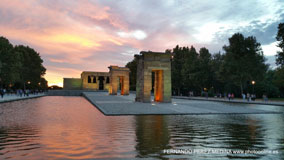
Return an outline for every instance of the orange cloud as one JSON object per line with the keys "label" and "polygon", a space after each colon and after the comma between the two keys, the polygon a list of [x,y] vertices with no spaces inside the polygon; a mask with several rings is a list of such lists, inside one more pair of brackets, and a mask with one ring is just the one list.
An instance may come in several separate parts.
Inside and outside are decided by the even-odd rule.
{"label": "orange cloud", "polygon": [[81,37],[76,35],[66,34],[56,34],[58,35],[49,36],[46,38],[44,39],[46,40],[53,43],[63,44],[67,43],[68,44],[77,44],[84,47],[91,47],[89,48],[96,46],[100,46],[100,44],[96,42],[90,40],[86,38]]}
{"label": "orange cloud", "polygon": [[[81,71],[85,70],[108,71],[107,67],[111,64],[116,65],[125,65],[124,63],[132,57],[121,53],[126,53],[129,49],[136,48],[143,48],[143,45],[137,39],[121,37],[116,34],[120,31],[128,32],[128,26],[120,16],[113,13],[110,7],[92,3],[86,0],[78,2],[66,2],[64,6],[58,1],[38,1],[34,0],[22,2],[18,0],[12,1],[4,0],[0,2],[6,4],[0,7],[0,8],[6,15],[8,20],[4,23],[0,23],[0,34],[6,37],[16,44],[24,44],[36,49],[41,55],[44,60],[44,64],[47,69],[45,77],[49,82],[49,86],[56,84],[62,86],[63,77],[80,77]],[[78,67],[82,67],[79,69],[73,69]],[[56,5],[50,5],[54,2]]]}

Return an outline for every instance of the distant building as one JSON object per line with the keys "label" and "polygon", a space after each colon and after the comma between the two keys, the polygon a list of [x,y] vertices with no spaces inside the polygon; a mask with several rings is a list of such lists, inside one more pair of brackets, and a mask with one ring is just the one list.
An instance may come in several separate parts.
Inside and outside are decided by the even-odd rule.
{"label": "distant building", "polygon": [[81,78],[64,78],[63,81],[63,89],[66,90],[104,90],[110,92],[108,93],[112,95],[116,95],[119,90],[121,95],[128,95],[129,93],[129,72],[130,72],[129,68],[123,67],[113,66],[108,67],[110,71],[108,72],[103,72],[83,71],[81,74]]}
{"label": "distant building", "polygon": [[83,71],[81,74],[81,78],[64,78],[63,81],[63,89],[68,90],[82,90],[80,89],[87,90],[103,90],[107,91],[109,90],[110,80],[110,73],[106,72],[99,72],[87,71]]}

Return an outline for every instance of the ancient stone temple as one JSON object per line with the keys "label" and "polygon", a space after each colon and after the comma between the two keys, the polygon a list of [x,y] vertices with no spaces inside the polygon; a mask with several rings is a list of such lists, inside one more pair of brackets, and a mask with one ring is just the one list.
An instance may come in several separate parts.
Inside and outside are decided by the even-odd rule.
{"label": "ancient stone temple", "polygon": [[119,88],[121,92],[120,94],[123,95],[129,95],[129,72],[130,72],[129,68],[123,67],[114,66],[110,66],[109,69],[110,69],[109,74],[110,72],[110,83],[109,94],[112,95],[116,95],[118,90]]}
{"label": "ancient stone temple", "polygon": [[[161,102],[171,102],[171,54],[158,52],[148,52],[142,51],[139,55],[135,55],[138,61],[137,68],[137,72],[136,95],[136,101],[141,102],[151,102],[151,93],[152,87],[154,90],[154,101]],[[152,85],[152,79],[154,82],[153,88]]]}
{"label": "ancient stone temple", "polygon": [[119,90],[121,95],[129,95],[129,72],[130,72],[129,68],[123,67],[113,66],[108,67],[110,71],[108,72],[101,72],[85,71],[81,73],[81,78],[64,78],[63,81],[63,89],[66,90],[100,90],[109,91],[109,94],[114,95],[116,95]]}

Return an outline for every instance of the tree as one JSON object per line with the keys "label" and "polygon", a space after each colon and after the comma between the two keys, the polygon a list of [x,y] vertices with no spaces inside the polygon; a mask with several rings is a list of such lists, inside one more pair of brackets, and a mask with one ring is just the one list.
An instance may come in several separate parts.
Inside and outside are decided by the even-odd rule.
{"label": "tree", "polygon": [[268,67],[265,63],[265,58],[264,58],[260,43],[257,42],[255,37],[250,36],[246,38],[240,33],[235,33],[229,40],[229,45],[223,47],[226,53],[225,52],[224,62],[221,68],[221,73],[223,76],[223,81],[229,86],[228,90],[232,92],[235,86],[239,86],[239,94],[244,93],[244,89],[247,89],[250,85],[251,81],[260,81],[263,79]]}
{"label": "tree", "polygon": [[177,45],[173,50],[173,55],[171,67],[172,71],[172,84],[173,92],[178,95],[180,95],[181,90],[183,83],[181,82],[182,78],[182,73],[181,73],[183,66],[183,65],[185,61],[185,53],[188,48],[182,48]]}
{"label": "tree", "polygon": [[197,81],[196,85],[199,87],[200,91],[203,91],[203,89],[210,89],[212,86],[212,79],[213,77],[212,72],[213,74],[212,69],[210,65],[211,61],[211,55],[209,52],[209,50],[204,47],[200,49],[199,54],[197,61],[196,71],[197,71],[196,75],[197,79]]}
{"label": "tree", "polygon": [[20,74],[20,81],[23,85],[25,89],[27,85],[28,87],[29,88],[36,88],[39,82],[40,83],[42,79],[45,74],[46,70],[44,66],[42,65],[43,61],[38,53],[33,49],[27,46],[26,46],[18,45],[20,46],[16,46],[13,51],[15,55],[19,56],[20,58],[21,66],[18,70]]}
{"label": "tree", "polygon": [[182,82],[184,90],[188,93],[188,91],[194,91],[199,90],[198,81],[199,81],[197,71],[198,73],[198,54],[193,46],[191,46],[190,49],[186,48],[183,49],[185,53],[184,63],[182,67],[183,67],[181,71],[182,77]]}
{"label": "tree", "polygon": [[13,83],[19,80],[19,72],[17,72],[17,68],[21,65],[19,61],[20,61],[20,57],[19,56],[14,54],[13,51],[13,46],[9,41],[9,40],[3,37],[0,37],[0,86],[1,84],[0,88],[6,86],[8,86]]}
{"label": "tree", "polygon": [[281,92],[282,96],[284,96],[284,23],[280,23],[278,27],[278,32],[276,38],[277,42],[278,40],[279,42],[277,46],[282,50],[278,52],[276,56],[276,63],[278,66],[278,67],[275,72],[275,77],[274,82],[277,87],[278,87]]}
{"label": "tree", "polygon": [[279,95],[279,88],[274,84],[277,83],[275,80],[277,78],[275,73],[277,72],[274,70],[268,70],[264,77],[264,79],[262,81],[258,82],[258,84],[255,89],[256,93],[261,94],[265,94],[269,97],[278,97]]}
{"label": "tree", "polygon": [[224,91],[224,85],[225,85],[223,81],[222,80],[223,75],[220,73],[220,69],[223,64],[224,60],[224,55],[219,52],[219,53],[214,54],[212,57],[210,65],[211,66],[212,74],[212,86],[213,86],[215,91],[218,93],[223,93]]}
{"label": "tree", "polygon": [[275,71],[273,83],[275,84],[280,91],[281,92],[281,96],[284,97],[284,67],[278,67]]}
{"label": "tree", "polygon": [[276,56],[276,64],[280,66],[284,66],[284,23],[280,23],[278,27],[278,32],[276,37],[277,41],[279,41],[278,45],[277,46],[282,50],[278,52]]}

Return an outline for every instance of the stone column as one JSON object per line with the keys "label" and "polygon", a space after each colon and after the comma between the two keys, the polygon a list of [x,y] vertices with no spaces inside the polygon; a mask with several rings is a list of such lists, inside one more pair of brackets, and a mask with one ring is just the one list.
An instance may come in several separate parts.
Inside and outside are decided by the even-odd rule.
{"label": "stone column", "polygon": [[113,74],[110,76],[110,94],[113,95],[117,95],[118,82],[117,78],[119,78]]}
{"label": "stone column", "polygon": [[[123,83],[124,83],[123,88],[124,86],[124,94],[122,95],[129,95],[129,76],[125,75],[127,76],[124,76]],[[125,73],[128,74],[130,73]]]}
{"label": "stone column", "polygon": [[136,78],[137,76],[136,83],[136,96],[135,101],[139,102],[143,102],[143,92],[144,88],[143,90],[144,78],[144,67],[143,65],[141,56],[135,56],[136,59],[137,57],[137,71]]}
{"label": "stone column", "polygon": [[151,102],[151,97],[152,81],[152,70],[148,69],[145,69],[144,72],[144,84],[143,84],[144,86],[142,91],[143,93],[142,92],[143,96],[142,101],[145,102]]}
{"label": "stone column", "polygon": [[172,92],[171,88],[172,90],[171,83],[171,70],[169,65],[169,69],[164,70],[163,79],[164,90],[163,93],[164,91],[163,95],[164,94],[163,98],[163,102],[171,102],[171,96]]}

